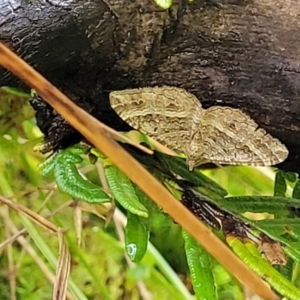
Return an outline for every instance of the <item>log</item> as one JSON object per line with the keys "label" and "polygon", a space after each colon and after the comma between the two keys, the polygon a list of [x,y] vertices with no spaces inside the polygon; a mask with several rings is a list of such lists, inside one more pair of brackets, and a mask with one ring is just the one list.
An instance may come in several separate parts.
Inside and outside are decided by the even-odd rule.
{"label": "log", "polygon": [[[300,70],[299,54],[300,44],[300,2],[296,0],[283,1],[279,0],[195,0],[192,4],[185,1],[176,1],[168,11],[161,10],[152,0],[119,1],[107,0],[84,1],[80,0],[60,1],[56,0],[36,1],[0,1],[0,40],[9,46],[75,101],[103,122],[118,130],[129,130],[128,125],[121,120],[110,107],[108,97],[110,91],[137,87],[169,85],[183,88],[196,95],[205,108],[214,105],[223,105],[241,109],[252,117],[265,130],[282,141],[289,148],[290,156],[279,167],[285,170],[299,172],[300,142],[296,137],[300,132],[299,74]],[[65,147],[79,140],[81,136],[67,125],[50,107],[36,99],[33,104],[37,112],[37,121],[45,135],[46,142],[55,140],[54,147]],[[25,87],[18,80],[0,67],[0,86],[7,85]]]}

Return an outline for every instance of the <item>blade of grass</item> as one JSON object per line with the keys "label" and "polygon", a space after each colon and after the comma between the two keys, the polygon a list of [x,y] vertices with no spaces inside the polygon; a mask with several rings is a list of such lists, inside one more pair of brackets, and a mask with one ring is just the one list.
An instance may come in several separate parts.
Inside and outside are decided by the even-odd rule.
{"label": "blade of grass", "polygon": [[[50,249],[44,239],[43,239],[35,228],[31,221],[24,216],[20,215],[21,220],[23,225],[26,229],[36,245],[50,264],[55,269],[57,268],[58,262],[55,256]],[[72,280],[73,279],[69,279],[68,287],[69,289],[75,297],[76,299],[81,300],[88,300],[86,297]],[[111,298],[106,298],[109,299]]]}

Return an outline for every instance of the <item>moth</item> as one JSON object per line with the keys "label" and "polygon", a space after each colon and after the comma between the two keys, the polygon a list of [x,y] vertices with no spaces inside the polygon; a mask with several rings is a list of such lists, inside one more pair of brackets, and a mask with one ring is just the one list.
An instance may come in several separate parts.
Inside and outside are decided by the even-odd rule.
{"label": "moth", "polygon": [[238,165],[269,166],[277,164],[285,160],[288,155],[288,150],[281,142],[262,129],[246,114],[240,110],[224,106],[213,106],[204,110],[199,100],[192,94],[183,89],[169,86],[151,87],[110,92],[110,103],[112,107],[120,117],[135,129],[153,138],[162,144],[177,152],[185,152],[187,159],[187,163],[191,171],[196,166],[208,162],[217,164]]}

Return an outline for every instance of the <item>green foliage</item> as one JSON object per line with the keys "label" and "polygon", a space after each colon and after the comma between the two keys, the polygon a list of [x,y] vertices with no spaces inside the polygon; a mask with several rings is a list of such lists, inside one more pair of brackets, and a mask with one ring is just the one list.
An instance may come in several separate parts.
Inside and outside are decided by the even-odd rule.
{"label": "green foliage", "polygon": [[156,157],[157,156],[161,164],[168,170],[178,177],[187,181],[195,187],[199,192],[208,197],[214,198],[218,198],[223,197],[227,195],[227,191],[222,188],[219,184],[212,180],[208,177],[204,175],[196,169],[190,171],[187,167],[185,160],[179,157],[175,157],[171,156],[161,153],[156,153]]}
{"label": "green foliage", "polygon": [[280,196],[285,197],[287,186],[285,178],[284,173],[285,172],[277,171],[275,179],[274,196]]}
{"label": "green foliage", "polygon": [[[22,92],[13,88],[7,87],[0,87],[0,135],[5,134],[10,129],[26,120],[31,118],[34,116],[34,112],[32,108],[28,102],[30,95]],[[18,133],[21,134],[20,130]]]}
{"label": "green foliage", "polygon": [[202,300],[210,299],[211,300],[217,299],[215,282],[212,270],[211,255],[190,236],[184,229],[182,233],[184,238],[185,244],[185,249],[190,272],[191,279],[197,299]]}
{"label": "green foliage", "polygon": [[300,199],[300,183],[299,179],[296,183],[294,188],[293,191],[292,197],[296,199]]}
{"label": "green foliage", "polygon": [[[172,177],[178,184],[171,185],[173,189],[177,189],[177,194],[187,183],[198,192],[202,192],[206,197],[201,198],[217,203],[230,212],[241,216],[243,220],[253,225],[253,229],[258,230],[284,245],[287,253],[291,253],[292,261],[300,258],[298,237],[299,233],[299,226],[297,220],[297,209],[300,204],[300,200],[285,197],[290,182],[295,182],[296,177],[281,171],[277,171],[274,189],[274,196],[246,196],[224,197],[227,193],[223,188],[197,170],[189,172],[185,163],[181,158],[174,158],[157,152],[153,168],[158,162],[161,172],[158,178],[169,185]],[[158,216],[161,220],[165,218],[157,206],[117,168],[110,164],[106,164],[105,173],[110,188],[115,198],[127,212],[127,225],[125,229],[125,248],[130,258],[135,262],[141,261],[146,251],[150,233],[153,228],[154,221]],[[192,281],[194,286],[194,291],[199,299],[214,299],[216,293],[215,288],[216,284],[211,269],[209,255],[190,237],[186,233],[182,233],[185,243],[185,251]],[[290,281],[280,274],[280,270],[286,274],[287,270],[283,267],[277,270],[268,263],[257,250],[253,248],[251,243],[243,243],[236,238],[229,243],[237,254],[256,272],[261,276],[266,275],[267,280],[276,291],[293,299],[298,296],[299,292]],[[255,221],[246,219],[241,215],[246,212],[265,213],[273,214],[275,219]],[[80,163],[81,159],[75,158],[73,148],[63,151],[68,154],[61,154],[65,163]],[[58,161],[56,157],[43,169],[49,172],[53,169],[52,165]],[[85,154],[82,149],[77,154]]]}
{"label": "green foliage", "polygon": [[[295,259],[299,261],[300,256],[298,239],[300,226],[297,221],[297,210],[300,204],[300,200],[285,197],[291,182],[297,187],[297,177],[292,173],[277,172],[274,187],[274,196],[245,196],[225,197],[228,193],[215,182],[197,170],[190,172],[182,158],[172,157],[164,154],[156,153],[155,161],[147,160],[147,165],[161,181],[172,186],[173,191],[180,195],[182,189],[187,185],[201,195],[200,201],[204,200],[218,205],[232,213],[241,216],[240,222],[251,223],[254,230],[265,233],[271,238],[285,246],[285,251],[290,255],[291,265]],[[155,220],[160,220],[160,234],[164,236],[162,224],[166,222],[164,215],[157,206],[114,165],[106,163],[105,174],[113,196],[122,207],[127,210],[127,224],[125,230],[125,249],[132,261],[137,262],[141,261],[145,255],[150,234],[155,227]],[[288,271],[285,267],[275,269],[263,258],[256,248],[252,247],[252,243],[243,243],[237,238],[229,239],[229,244],[241,259],[245,262],[260,276],[267,276],[267,280],[275,290],[291,299],[298,297],[299,290],[285,277]],[[194,289],[198,299],[216,299],[216,284],[210,263],[210,256],[186,233],[182,233],[185,246],[185,252]],[[76,169],[75,165],[82,162],[81,155],[86,154],[86,150],[77,146],[60,152],[51,160],[44,165],[44,173],[50,173],[54,168],[54,176],[59,186],[63,186],[65,192],[71,193],[75,186],[70,185],[70,191],[65,186],[69,184],[61,178],[69,174],[73,174]],[[273,214],[276,219],[268,219],[257,221],[246,219],[242,214],[248,212]],[[88,190],[88,185],[83,186],[87,182],[80,177],[82,190]],[[55,168],[68,171],[58,176]],[[71,172],[67,164],[70,164],[73,168]],[[158,164],[161,172],[157,173]],[[88,199],[91,204],[94,200]],[[87,200],[77,196],[78,199]],[[73,177],[68,175],[68,180]],[[58,183],[59,179],[64,184]],[[171,180],[176,181],[173,185]]]}
{"label": "green foliage", "polygon": [[[94,155],[82,146],[75,146],[57,153],[40,165],[44,178],[39,177],[36,171],[38,165],[44,158],[39,154],[33,152],[32,147],[38,131],[35,125],[30,121],[26,121],[15,131],[11,125],[5,128],[6,136],[0,136],[0,188],[3,195],[9,196],[23,194],[27,196],[17,196],[19,202],[47,216],[72,198],[87,202],[92,207],[115,199],[117,204],[127,215],[127,224],[125,228],[125,249],[131,260],[138,263],[132,270],[124,264],[122,245],[117,240],[113,223],[106,228],[104,222],[90,214],[83,229],[83,239],[86,249],[77,247],[74,229],[68,232],[67,237],[73,260],[72,275],[79,291],[78,299],[110,299],[117,299],[130,290],[132,300],[138,299],[139,295],[136,284],[141,277],[155,299],[187,299],[191,297],[184,287],[180,287],[174,272],[167,270],[163,263],[158,263],[158,256],[150,254],[151,245],[148,240],[153,242],[179,274],[190,274],[198,299],[243,299],[242,287],[186,233],[182,233],[180,226],[176,224],[115,166],[110,163],[103,155]],[[163,183],[169,186],[179,200],[185,187],[194,191],[199,200],[227,215],[233,216],[238,225],[244,224],[257,238],[261,232],[280,244],[288,257],[288,266],[271,266],[252,243],[235,236],[231,239],[226,235],[228,243],[241,258],[246,263],[259,275],[263,277],[278,293],[290,299],[299,299],[299,279],[298,264],[300,260],[299,227],[300,185],[297,174],[277,171],[275,180],[270,180],[255,168],[237,167],[209,170],[197,170],[189,171],[183,159],[157,153],[152,157],[131,152],[139,160]],[[28,271],[36,267],[36,263],[29,257],[22,258],[21,250],[14,246],[20,267],[17,276],[17,295],[23,299],[30,297],[34,290],[37,299],[48,298],[52,286],[45,284],[45,276],[41,276],[40,271],[32,272],[32,277],[28,277]],[[24,223],[20,223],[18,216],[11,216],[19,227],[23,224],[27,229],[34,242],[48,259],[56,244],[55,239],[42,232],[35,232]],[[95,167],[89,173],[82,175],[82,168],[90,165],[88,157],[93,158],[93,164],[98,156],[102,165],[109,188],[104,190]],[[53,221],[61,228],[72,228],[73,211],[69,208],[55,216]],[[41,205],[49,196],[48,185],[54,179],[60,191],[55,190],[51,199],[43,210]],[[7,298],[7,280],[0,274],[0,289],[2,297]],[[27,99],[25,95],[9,90],[10,95]],[[8,269],[8,264],[2,257],[0,262],[4,269]],[[37,243],[42,235],[47,243]],[[4,232],[0,232],[1,240],[6,239]],[[23,118],[27,119],[32,116],[24,114]],[[1,88],[0,97],[6,97],[3,93]],[[230,175],[226,174],[227,170],[232,170]],[[25,141],[19,142],[20,135]],[[224,238],[223,233],[219,232],[220,236]],[[46,185],[45,190],[39,188]]]}
{"label": "green foliage", "polygon": [[127,223],[125,229],[125,249],[128,255],[133,262],[137,262],[141,261],[145,254],[147,249],[149,234],[149,229],[143,221],[142,218],[128,211],[127,214]]}
{"label": "green foliage", "polygon": [[236,197],[229,197],[222,199],[217,199],[216,203],[217,202],[227,209],[234,213],[239,214],[247,212],[265,213],[274,214],[275,218],[297,217],[297,210],[300,206],[300,200],[298,199],[287,198],[278,196],[238,196]]}
{"label": "green foliage", "polygon": [[110,188],[116,200],[127,210],[133,214],[143,217],[148,218],[148,212],[144,205],[140,202],[135,192],[133,185],[126,175],[121,172],[116,166],[111,165],[105,168],[105,174]]}
{"label": "green foliage", "polygon": [[300,228],[299,219],[270,219],[268,220],[252,221],[253,225],[258,229],[267,234],[273,239],[280,242],[285,245],[292,249],[293,249],[294,257],[299,263],[300,259],[300,239],[299,241]]}
{"label": "green foliage", "polygon": [[98,186],[94,184],[88,180],[83,179],[78,170],[76,165],[82,162],[83,160],[80,155],[85,154],[86,150],[84,147],[79,146],[75,146],[64,151],[60,151],[40,165],[40,167],[42,170],[42,175],[46,175],[53,171],[55,180],[60,190],[68,194],[76,199],[82,200],[91,203],[102,203],[110,201],[110,197]]}
{"label": "green foliage", "polygon": [[238,237],[231,237],[227,239],[229,244],[237,255],[254,271],[260,276],[266,280],[272,287],[282,295],[288,297],[288,299],[297,300],[300,296],[300,290],[295,287],[292,283],[283,276],[264,259],[262,257],[256,246],[254,246],[252,242],[248,242],[244,243],[240,241]]}
{"label": "green foliage", "polygon": [[[73,207],[65,206],[75,196],[71,190],[71,196],[55,188],[53,183],[54,175],[54,168],[43,178],[37,170],[37,166],[46,159],[42,154],[33,151],[33,147],[39,137],[40,133],[33,121],[26,121],[18,126],[18,133],[13,129],[9,130],[5,136],[0,136],[0,194],[9,197],[13,196],[14,200],[45,217],[63,230],[72,256],[72,264],[71,279],[69,286],[74,298],[80,300],[120,299],[124,297],[134,300],[140,299],[140,294],[137,283],[144,285],[154,299],[173,299],[182,300],[189,299],[190,295],[175,273],[167,264],[163,257],[150,245],[142,261],[134,267],[129,267],[124,258],[124,246],[119,240],[115,233],[115,228],[112,222],[105,228],[105,222],[94,214],[94,209],[104,207],[98,204],[88,205],[85,209],[89,208],[92,213],[82,212],[83,225],[80,237],[81,245],[76,244],[78,237],[74,228],[74,217],[77,224],[80,220],[74,213]],[[53,284],[48,278],[55,275],[55,263],[58,257],[57,237],[31,224],[12,211],[5,218],[5,205],[0,204],[0,221],[3,230],[0,230],[0,243],[4,242],[20,229],[25,228],[24,236],[30,252],[21,244],[14,239],[1,250],[0,299],[11,299],[14,292],[9,283],[16,284],[16,298],[36,300],[51,299]],[[93,170],[85,171],[90,164],[85,154],[85,149],[72,152],[77,158],[71,158],[69,162],[99,188],[101,184],[95,166]],[[144,196],[142,202],[149,211],[161,211],[151,201]],[[62,157],[57,164],[65,163]],[[84,178],[85,190],[89,187]],[[65,177],[70,177],[70,173],[65,173]],[[146,221],[151,218],[140,218]],[[68,152],[67,157],[73,157]],[[19,139],[19,132],[23,138]],[[139,191],[139,195],[144,195]]]}

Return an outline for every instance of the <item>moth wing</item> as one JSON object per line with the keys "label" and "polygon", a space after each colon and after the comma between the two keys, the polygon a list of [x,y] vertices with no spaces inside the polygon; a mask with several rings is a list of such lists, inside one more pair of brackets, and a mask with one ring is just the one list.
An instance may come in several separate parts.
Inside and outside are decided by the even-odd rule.
{"label": "moth wing", "polygon": [[262,129],[257,129],[258,125],[246,114],[240,110],[227,107],[214,106],[205,111],[201,128],[203,140],[204,153],[203,158],[212,162],[223,164],[235,165],[239,164],[243,165],[266,166],[274,165],[283,161],[288,156],[288,151],[284,145],[277,139],[268,134]]}
{"label": "moth wing", "polygon": [[[144,88],[123,90],[110,93],[110,103],[112,107],[120,117],[135,129],[153,138],[162,144],[175,151],[184,151],[189,138],[188,128],[191,126],[190,112],[194,110],[195,102],[198,99],[181,88],[165,87]],[[193,101],[190,101],[192,97]]]}

